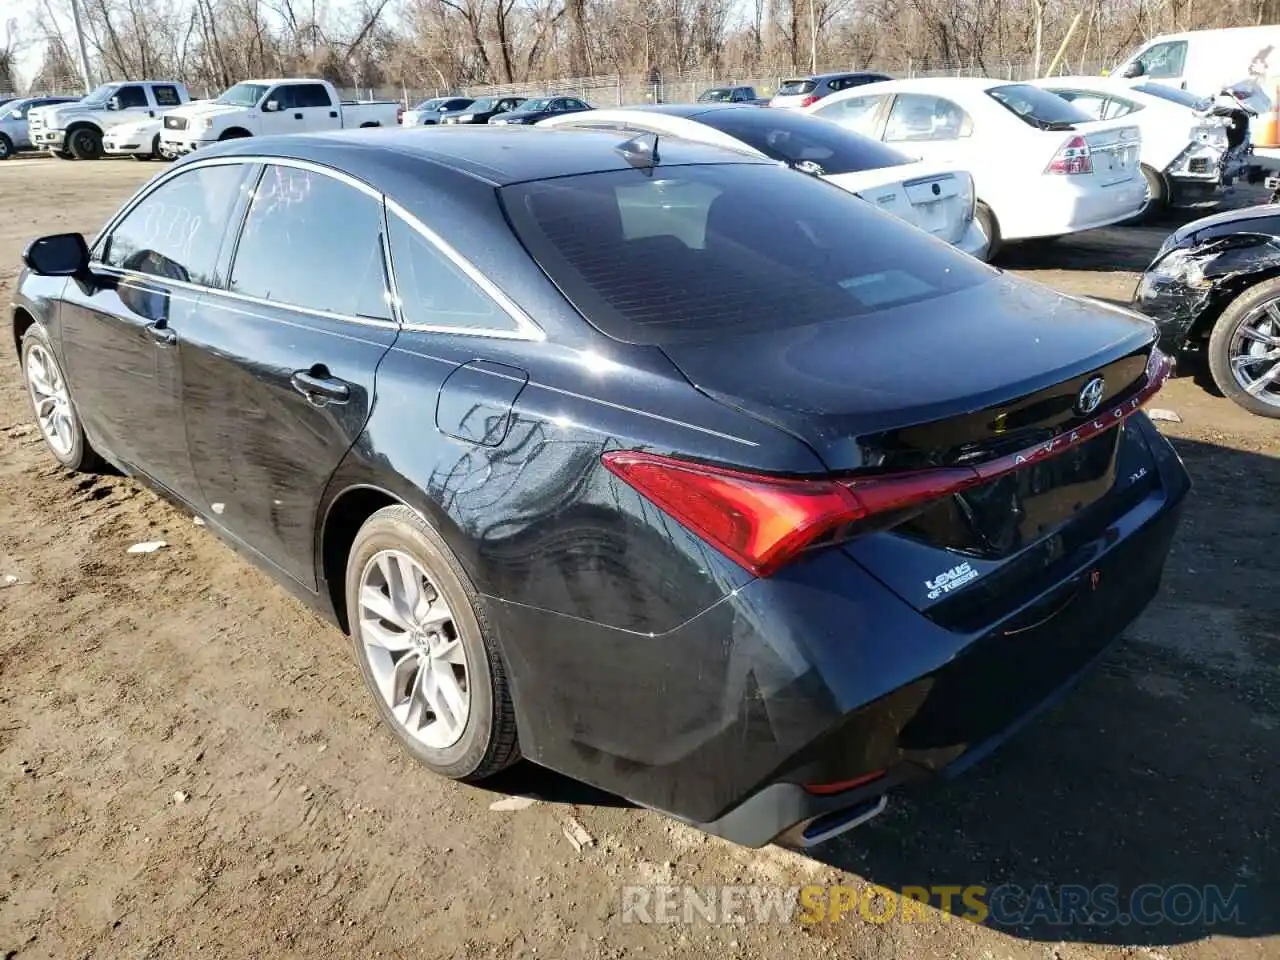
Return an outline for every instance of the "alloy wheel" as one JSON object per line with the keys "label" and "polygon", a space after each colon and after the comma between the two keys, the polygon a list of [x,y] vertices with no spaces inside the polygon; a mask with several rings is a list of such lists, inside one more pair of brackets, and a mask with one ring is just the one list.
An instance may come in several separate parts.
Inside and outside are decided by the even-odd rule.
{"label": "alloy wheel", "polygon": [[391,549],[379,551],[367,562],[361,577],[359,593],[359,634],[377,690],[397,723],[412,738],[429,748],[440,749],[454,745],[464,734],[471,708],[470,670],[454,616],[444,596],[420,564],[405,552]]}
{"label": "alloy wheel", "polygon": [[50,351],[42,344],[36,343],[27,350],[26,373],[27,384],[38,424],[48,444],[61,459],[71,455],[75,441],[75,416],[63,376]]}
{"label": "alloy wheel", "polygon": [[1253,308],[1233,333],[1228,350],[1231,372],[1238,385],[1249,395],[1267,404],[1280,407],[1280,299],[1275,299]]}

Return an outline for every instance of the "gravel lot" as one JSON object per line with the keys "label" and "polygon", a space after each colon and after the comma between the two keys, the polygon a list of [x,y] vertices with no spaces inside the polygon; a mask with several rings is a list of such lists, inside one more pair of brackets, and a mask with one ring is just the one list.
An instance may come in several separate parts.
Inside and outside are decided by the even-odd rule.
{"label": "gravel lot", "polygon": [[[776,849],[738,849],[535,768],[515,768],[491,791],[450,784],[413,765],[378,726],[344,639],[185,515],[121,476],[69,476],[43,451],[8,345],[0,373],[0,957],[543,957],[1280,958],[1280,834],[1276,800],[1280,726],[1280,423],[1250,417],[1185,375],[1157,401],[1183,418],[1166,424],[1197,483],[1159,600],[1080,688],[996,755],[957,781],[895,800],[883,818],[808,857]],[[797,884],[1116,885],[1122,901],[1140,884],[1244,887],[1239,923],[1100,927],[1085,924],[973,925],[931,908],[914,922],[868,923],[853,914],[836,924],[644,925],[621,922],[624,884]],[[93,231],[157,165],[127,161],[87,164],[35,159],[0,163],[0,297],[7,302],[26,240],[61,230]],[[1107,230],[1012,254],[1007,266],[1066,291],[1123,300],[1172,222],[1157,228]],[[519,809],[491,809],[506,790],[543,798]],[[595,840],[579,852],[563,833],[570,816]],[[133,542],[166,539],[170,548],[142,557],[124,552]]]}

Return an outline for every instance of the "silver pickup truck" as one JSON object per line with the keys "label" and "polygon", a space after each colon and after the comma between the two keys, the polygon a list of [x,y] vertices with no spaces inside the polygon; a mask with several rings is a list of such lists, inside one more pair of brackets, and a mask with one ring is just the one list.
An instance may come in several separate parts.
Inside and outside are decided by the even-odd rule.
{"label": "silver pickup truck", "polygon": [[115,126],[157,116],[190,101],[185,85],[171,81],[148,81],[115,82],[103,84],[83,99],[70,104],[34,109],[29,115],[30,138],[35,147],[65,159],[73,158],[83,160],[100,159],[103,154],[102,140],[105,133]]}

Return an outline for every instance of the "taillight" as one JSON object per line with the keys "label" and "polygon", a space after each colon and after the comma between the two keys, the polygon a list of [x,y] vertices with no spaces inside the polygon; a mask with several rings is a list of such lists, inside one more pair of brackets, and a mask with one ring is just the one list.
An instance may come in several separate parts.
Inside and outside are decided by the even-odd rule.
{"label": "taillight", "polygon": [[1172,360],[1155,350],[1148,361],[1146,382],[1131,398],[1095,414],[1093,419],[1038,445],[972,466],[938,467],[903,473],[847,478],[780,478],[636,451],[610,451],[601,456],[605,468],[753,575],[765,578],[810,548],[840,543],[875,525],[877,517],[894,521],[909,512],[1066,451],[1121,423],[1159,390],[1172,371]]}
{"label": "taillight", "polygon": [[1091,174],[1093,170],[1090,148],[1086,139],[1082,136],[1077,135],[1070,138],[1054,157],[1045,172],[1051,174]]}
{"label": "taillight", "polygon": [[810,94],[803,99],[800,105],[803,108],[808,107],[817,102],[820,98],[814,94]]}

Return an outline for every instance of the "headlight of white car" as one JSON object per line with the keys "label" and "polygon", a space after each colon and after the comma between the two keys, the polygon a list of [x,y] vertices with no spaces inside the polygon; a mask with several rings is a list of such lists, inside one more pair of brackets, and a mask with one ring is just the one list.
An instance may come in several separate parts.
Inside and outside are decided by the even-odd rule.
{"label": "headlight of white car", "polygon": [[189,123],[189,129],[193,132],[200,132],[209,129],[213,123],[210,118],[193,118]]}

